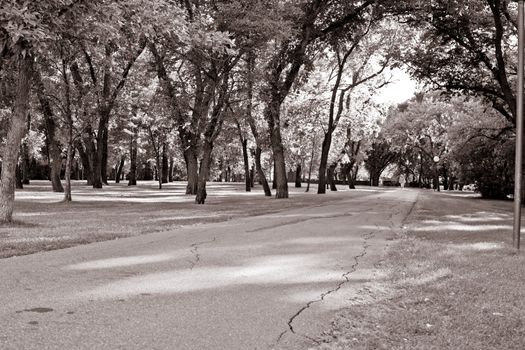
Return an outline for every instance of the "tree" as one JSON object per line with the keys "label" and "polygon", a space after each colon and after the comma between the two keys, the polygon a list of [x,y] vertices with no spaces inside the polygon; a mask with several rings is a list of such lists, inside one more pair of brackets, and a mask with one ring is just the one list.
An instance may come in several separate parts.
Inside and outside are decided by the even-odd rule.
{"label": "tree", "polygon": [[438,88],[454,93],[481,96],[510,122],[514,124],[516,115],[516,99],[513,86],[516,79],[517,63],[514,56],[507,53],[517,51],[516,8],[516,4],[507,0],[438,1],[424,2],[413,0],[402,0],[386,6],[399,15],[402,21],[415,29],[414,38],[408,50],[405,50],[402,60],[409,63],[414,77],[431,82]]}
{"label": "tree", "polygon": [[39,101],[41,110],[44,117],[45,123],[48,152],[51,160],[50,165],[50,178],[52,185],[53,192],[64,192],[64,189],[61,183],[62,159],[62,150],[59,144],[57,132],[57,117],[54,111],[45,86],[43,82],[39,66],[35,64],[34,75],[33,74],[36,93]]}
{"label": "tree", "polygon": [[368,171],[370,175],[371,186],[378,186],[381,175],[386,168],[396,160],[397,154],[393,151],[391,149],[390,143],[380,136],[372,143],[371,148],[367,153],[367,157],[365,161],[365,166]]}
{"label": "tree", "polygon": [[18,161],[21,140],[27,130],[26,125],[35,54],[44,49],[47,43],[55,38],[56,33],[64,29],[78,15],[76,3],[65,5],[60,1],[33,2],[21,4],[17,0],[4,1],[0,14],[0,74],[6,69],[13,69],[17,72],[15,96],[13,102],[13,111],[9,120],[3,158],[0,191],[0,222],[11,222],[14,204],[15,189],[16,165]]}
{"label": "tree", "polygon": [[[319,169],[319,181],[318,194],[326,193],[326,173],[333,134],[337,127],[345,111],[349,109],[352,102],[352,94],[354,90],[362,85],[371,83],[375,85],[374,90],[378,90],[388,83],[388,79],[381,76],[384,71],[390,63],[394,42],[392,36],[385,30],[370,29],[374,23],[370,23],[368,27],[363,28],[364,32],[351,39],[347,47],[339,42],[332,44],[335,57],[335,76],[329,79],[334,81],[331,87],[331,93],[328,116],[321,151],[321,159]],[[332,180],[331,186],[333,190],[335,186]],[[370,30],[378,32],[370,34]],[[378,63],[374,58],[379,59]]]}
{"label": "tree", "polygon": [[354,31],[362,25],[367,22],[366,18],[372,15],[370,11],[375,1],[339,1],[329,2],[318,0],[312,0],[297,5],[286,2],[283,7],[287,6],[286,11],[291,14],[287,19],[292,30],[290,35],[276,43],[267,66],[264,115],[268,125],[275,166],[276,198],[288,198],[285,157],[281,131],[281,106],[288,95],[302,68],[309,60],[315,45],[329,37],[333,40],[343,33],[346,37],[349,31]]}
{"label": "tree", "polygon": [[513,193],[514,177],[514,141],[513,125],[494,110],[478,99],[458,99],[461,103],[455,101],[453,105],[457,113],[448,131],[449,147],[448,159],[460,184],[476,184],[478,190],[484,198],[506,199],[508,195]]}
{"label": "tree", "polygon": [[0,222],[11,222],[14,208],[15,181],[16,175],[16,167],[18,160],[20,145],[22,139],[27,130],[26,123],[27,114],[33,61],[33,57],[29,50],[29,44],[21,41],[14,50],[16,56],[15,63],[17,71],[16,96],[11,117],[9,121],[7,132],[7,138],[2,161],[2,167],[0,189]]}

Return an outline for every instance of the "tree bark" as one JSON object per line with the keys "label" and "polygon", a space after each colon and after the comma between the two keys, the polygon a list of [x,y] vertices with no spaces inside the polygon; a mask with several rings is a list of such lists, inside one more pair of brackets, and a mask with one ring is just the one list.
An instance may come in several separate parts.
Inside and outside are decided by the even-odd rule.
{"label": "tree bark", "polygon": [[130,149],[130,166],[129,177],[128,186],[136,186],[137,182],[136,178],[137,166],[137,132],[135,128],[134,133],[135,134],[131,136]]}
{"label": "tree bark", "polygon": [[174,163],[174,158],[172,157],[171,156],[169,161],[168,178],[168,182],[170,182],[170,183],[174,181],[173,177]]}
{"label": "tree bark", "polygon": [[244,165],[245,181],[245,191],[247,192],[251,192],[251,184],[250,167],[248,155],[247,143],[247,139],[242,137],[242,135],[241,134],[241,139],[243,158]]}
{"label": "tree bark", "polygon": [[261,149],[258,145],[256,148],[255,157],[256,169],[258,176],[260,182],[261,182],[265,195],[265,196],[270,197],[272,196],[271,190],[262,166],[261,157],[262,151]]}
{"label": "tree bark", "polygon": [[73,144],[72,129],[72,120],[70,125],[68,127],[68,134],[67,153],[66,162],[65,177],[65,181],[64,202],[72,202],[71,185],[71,171],[72,167],[73,149],[72,142]]}
{"label": "tree bark", "polygon": [[302,169],[301,164],[297,164],[295,175],[295,187],[297,188],[301,188],[302,186],[301,178],[302,174]]}
{"label": "tree bark", "polygon": [[209,174],[213,146],[210,142],[205,142],[203,146],[203,156],[201,160],[201,165],[199,170],[198,181],[198,185],[195,202],[198,204],[204,204],[207,196],[206,188],[206,184]]}
{"label": "tree bark", "polygon": [[265,196],[271,197],[272,195],[266,176],[263,169],[261,160],[262,150],[262,142],[253,117],[253,94],[254,76],[255,54],[252,49],[248,54],[247,65],[248,66],[247,79],[247,118],[248,122],[256,143],[255,162],[256,169],[259,181],[263,187]]}
{"label": "tree bark", "polygon": [[311,176],[313,167],[313,163],[315,154],[316,140],[315,135],[312,142],[312,150],[310,160],[309,170],[308,174],[307,187],[305,192],[309,192],[310,188],[311,180]]}
{"label": "tree bark", "polygon": [[378,185],[379,187],[380,174],[377,172],[372,172],[370,175],[371,182],[371,186],[377,187]]}
{"label": "tree bark", "polygon": [[67,62],[63,57],[62,64],[62,73],[64,85],[65,96],[66,102],[65,110],[65,115],[67,130],[67,145],[66,158],[65,177],[65,181],[64,202],[72,202],[71,180],[72,166],[74,156],[73,137],[73,123],[71,105],[70,83],[69,78],[67,72]]}
{"label": "tree bark", "polygon": [[[28,146],[26,142],[25,141],[22,145],[21,168],[22,180],[22,184],[27,185],[31,184],[30,183],[30,166],[31,168],[29,153]],[[29,124],[28,126],[28,131],[29,129]]]}
{"label": "tree bark", "polygon": [[269,125],[270,139],[272,147],[274,163],[274,181],[276,192],[276,198],[280,199],[289,197],[286,171],[286,167],[284,150],[280,128],[280,104],[278,96],[273,96],[272,100],[267,107],[266,112],[266,119]]}
{"label": "tree bark", "polygon": [[17,164],[16,169],[16,179],[15,188],[18,189],[23,189],[23,177],[22,170],[19,164]]}
{"label": "tree bark", "polygon": [[328,182],[330,186],[330,190],[333,191],[337,191],[337,188],[335,182],[335,170],[337,166],[337,164],[331,164],[329,168],[328,169],[327,176],[328,174]]}
{"label": "tree bark", "polygon": [[348,183],[349,189],[355,189],[355,179],[354,170],[354,166],[351,166],[348,175],[347,180],[348,178]]}
{"label": "tree bark", "polygon": [[184,151],[184,158],[186,162],[187,176],[187,180],[186,195],[197,195],[198,171],[198,163],[197,156],[193,149],[190,148]]}
{"label": "tree bark", "polygon": [[122,172],[125,162],[125,157],[126,156],[122,155],[120,161],[117,165],[115,179],[115,183],[120,183]]}
{"label": "tree bark", "polygon": [[93,153],[93,188],[102,188],[105,180],[104,177],[107,177],[107,139],[108,125],[110,114],[110,110],[104,108],[99,111],[99,122],[96,139],[95,138],[96,146],[95,150]]}
{"label": "tree bark", "polygon": [[46,90],[41,77],[40,71],[36,68],[33,76],[34,78],[35,88],[42,112],[44,117],[46,130],[47,143],[50,159],[50,179],[52,186],[53,192],[65,192],[61,182],[62,158],[62,151],[59,145],[56,135],[56,117],[49,100],[46,94]]}
{"label": "tree bark", "polygon": [[167,146],[165,142],[162,147],[162,173],[161,171],[162,176],[161,177],[162,183],[168,183],[169,163],[167,153]]}
{"label": "tree bark", "polygon": [[163,174],[163,167],[161,163],[162,163],[162,157],[160,153],[159,151],[156,156],[156,180],[158,181],[159,189],[160,191],[162,188],[163,180],[162,182]]}
{"label": "tree bark", "polygon": [[255,184],[255,169],[253,165],[252,164],[250,171],[250,187],[253,188],[254,188]]}
{"label": "tree bark", "polygon": [[20,55],[18,59],[18,74],[16,86],[16,91],[13,112],[8,124],[7,134],[2,161],[2,165],[0,189],[0,222],[11,222],[14,208],[15,191],[16,169],[19,155],[21,140],[27,131],[26,120],[29,106],[30,84],[32,69],[33,58],[28,49],[24,48],[22,44],[19,44],[20,49],[26,49],[25,56]]}
{"label": "tree bark", "polygon": [[332,134],[330,133],[325,133],[322,144],[320,162],[318,176],[319,181],[318,186],[318,194],[326,194],[326,186],[327,182],[326,179],[328,162],[328,158],[330,149]]}
{"label": "tree bark", "polygon": [[103,136],[102,145],[101,167],[101,180],[104,185],[108,185],[108,177],[107,173],[108,163],[108,135],[109,129],[108,131],[108,126],[106,125]]}

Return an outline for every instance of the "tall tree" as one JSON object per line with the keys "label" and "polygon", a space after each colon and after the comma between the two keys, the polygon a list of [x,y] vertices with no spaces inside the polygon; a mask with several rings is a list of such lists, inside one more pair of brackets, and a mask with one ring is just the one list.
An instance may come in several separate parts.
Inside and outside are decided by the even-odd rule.
{"label": "tall tree", "polygon": [[0,222],[11,222],[14,204],[14,185],[21,140],[27,130],[26,121],[29,105],[30,89],[32,81],[34,57],[45,48],[48,43],[55,40],[57,34],[61,32],[79,16],[81,6],[85,11],[98,2],[81,5],[75,2],[71,4],[64,5],[63,1],[53,0],[42,2],[21,2],[13,0],[3,1],[0,11],[0,74],[8,67],[16,71],[16,82],[15,95],[13,99],[13,111],[9,119],[6,140],[3,157],[0,191]]}
{"label": "tall tree", "polygon": [[276,198],[288,198],[288,190],[284,149],[281,132],[281,106],[288,95],[299,74],[301,69],[310,59],[309,55],[315,48],[315,44],[321,42],[329,37],[333,39],[342,33],[346,36],[348,31],[354,31],[366,23],[365,17],[373,15],[372,10],[375,0],[361,1],[330,1],[312,0],[296,5],[291,2],[286,2],[290,16],[289,20],[293,29],[290,36],[277,43],[267,66],[265,102],[265,118],[268,124],[275,165]]}
{"label": "tall tree", "polygon": [[516,100],[513,85],[516,78],[517,64],[515,54],[509,54],[517,51],[517,31],[516,27],[517,5],[510,0],[484,0],[456,1],[440,0],[425,2],[414,0],[403,0],[384,5],[398,14],[401,20],[415,28],[412,45],[407,45],[402,60],[409,63],[413,74],[416,78],[432,82],[438,88],[455,93],[472,94],[482,96],[511,123],[515,123],[516,111]]}

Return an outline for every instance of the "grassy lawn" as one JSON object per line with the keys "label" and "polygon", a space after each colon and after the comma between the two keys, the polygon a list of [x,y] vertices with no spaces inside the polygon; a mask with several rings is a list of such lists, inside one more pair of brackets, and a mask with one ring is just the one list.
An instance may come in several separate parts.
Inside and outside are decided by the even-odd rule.
{"label": "grassy lawn", "polygon": [[388,255],[380,268],[384,275],[361,290],[355,305],[341,311],[324,337],[318,349],[525,349],[525,258],[523,253],[516,254],[510,247],[512,224],[512,208],[509,202],[489,201],[450,194],[437,194],[422,192],[417,205],[407,220],[403,236],[390,247]]}
{"label": "grassy lawn", "polygon": [[236,183],[209,183],[208,188],[208,197],[205,205],[194,205],[194,196],[185,196],[185,183],[172,183],[163,185],[163,190],[159,191],[156,182],[142,182],[136,187],[129,187],[125,184],[111,184],[100,190],[95,190],[81,182],[75,182],[73,188],[73,203],[62,203],[63,193],[52,193],[49,181],[33,181],[31,185],[25,186],[24,190],[17,191],[14,224],[0,226],[0,258],[29,254],[41,251],[57,249],[99,241],[109,240],[174,229],[182,226],[225,221],[238,217],[258,215],[275,212],[288,208],[295,208],[316,205],[339,198],[340,194],[331,194],[327,196],[316,196],[316,186],[307,194],[304,188],[290,188],[290,199],[278,200],[265,197],[259,185],[250,193],[244,192],[244,184]]}

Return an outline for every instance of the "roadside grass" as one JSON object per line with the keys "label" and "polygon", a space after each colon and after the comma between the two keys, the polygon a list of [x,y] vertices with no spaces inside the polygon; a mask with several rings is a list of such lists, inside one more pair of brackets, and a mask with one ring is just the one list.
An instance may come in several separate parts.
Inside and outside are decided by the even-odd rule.
{"label": "roadside grass", "polygon": [[422,193],[417,206],[407,221],[405,233],[391,246],[380,269],[384,271],[387,277],[369,284],[361,292],[359,301],[338,313],[330,330],[319,340],[323,343],[317,347],[324,350],[333,349],[525,349],[525,255],[510,248],[511,203],[462,198],[452,198],[443,194]]}
{"label": "roadside grass", "polygon": [[185,182],[165,184],[163,190],[156,190],[157,182],[141,182],[139,186],[130,188],[125,184],[111,184],[100,190],[95,190],[76,181],[73,187],[73,202],[67,203],[61,202],[63,193],[52,193],[49,182],[43,181],[34,181],[16,194],[14,222],[8,225],[0,225],[0,258],[4,258],[63,248],[100,241],[109,240],[174,229],[182,226],[225,221],[234,218],[267,214],[290,208],[298,208],[321,204],[342,197],[340,193],[326,196],[317,196],[315,187],[308,193],[304,193],[305,188],[290,188],[290,199],[278,200],[264,196],[259,185],[250,193],[244,192],[244,183],[210,183],[206,205],[194,205],[194,196],[184,196]]}

